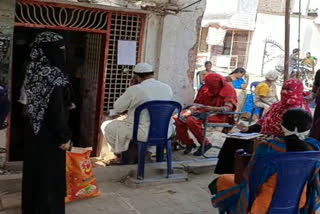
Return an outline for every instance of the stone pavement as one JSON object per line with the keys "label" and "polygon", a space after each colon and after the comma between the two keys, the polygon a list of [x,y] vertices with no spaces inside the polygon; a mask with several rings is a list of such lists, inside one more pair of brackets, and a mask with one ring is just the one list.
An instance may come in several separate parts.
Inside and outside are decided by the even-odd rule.
{"label": "stone pavement", "polygon": [[171,184],[138,188],[129,188],[120,183],[103,183],[100,188],[107,191],[99,197],[85,201],[74,202],[67,206],[67,213],[87,213],[83,210],[86,210],[92,214],[104,213],[117,214],[127,213],[138,214],[194,214],[217,213],[210,203],[210,195],[208,191],[207,186],[213,177],[212,174],[207,174],[200,176],[191,176],[190,181],[177,184]]}
{"label": "stone pavement", "polygon": [[[181,183],[176,183],[157,185],[146,186],[138,188],[132,188],[127,186],[120,182],[103,182],[99,181],[99,187],[102,193],[102,195],[98,197],[74,202],[66,205],[66,214],[100,214],[104,213],[111,214],[191,214],[212,214],[219,213],[210,205],[210,195],[207,187],[214,177],[213,172],[209,172],[199,175],[189,175],[189,181]],[[2,205],[7,209],[0,212],[0,214],[20,214],[20,197],[19,193],[10,194],[2,196]]]}
{"label": "stone pavement", "polygon": [[[210,195],[207,187],[214,177],[213,170],[216,163],[216,159],[205,159],[201,157],[194,157],[192,154],[188,155],[182,155],[183,151],[177,151],[173,153],[175,173],[178,169],[187,173],[188,181],[176,183],[160,184],[140,185],[125,185],[123,181],[136,169],[136,165],[126,166],[116,166],[96,168],[94,171],[102,195],[96,198],[74,202],[67,205],[66,209],[68,214],[78,214],[87,213],[96,214],[100,213],[115,214],[121,214],[125,213],[132,214],[147,214],[151,213],[156,214],[190,214],[219,213],[211,206],[210,199]],[[0,197],[1,201],[0,208],[0,214],[21,214],[20,208],[21,174],[14,174],[0,177]],[[210,141],[217,146],[221,146],[224,141],[225,135],[215,132],[209,134]],[[161,164],[148,164],[145,169],[151,168],[155,168],[163,170],[166,169],[166,163]],[[219,153],[217,149],[211,149],[207,154],[211,156],[215,156]],[[150,174],[147,169],[145,177],[157,177]],[[161,183],[167,183],[162,181]]]}

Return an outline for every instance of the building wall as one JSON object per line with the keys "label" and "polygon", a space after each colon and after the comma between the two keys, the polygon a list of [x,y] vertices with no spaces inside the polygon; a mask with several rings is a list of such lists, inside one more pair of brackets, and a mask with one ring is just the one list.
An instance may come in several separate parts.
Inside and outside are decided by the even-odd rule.
{"label": "building wall", "polygon": [[[9,47],[8,51],[4,51],[3,46],[4,45],[0,44],[0,80],[2,84],[9,85],[9,78],[8,80],[10,69],[10,64],[8,60],[10,61],[11,57],[11,52],[12,52],[10,47],[12,47],[14,19],[15,1],[13,0],[1,0],[0,3],[0,37],[2,38],[6,38],[9,43]],[[0,131],[0,148],[6,148],[6,138],[7,134],[5,130],[1,130],[3,131]],[[0,167],[3,163],[5,158],[4,154],[0,154]]]}
{"label": "building wall", "polygon": [[194,12],[181,13],[177,15],[169,15],[164,18],[163,23],[162,39],[160,53],[159,76],[159,80],[168,83],[173,89],[176,99],[184,105],[192,103],[194,98],[194,92],[192,84],[195,68],[199,37],[202,18],[205,9],[206,1],[201,1],[200,3],[188,9]]}
{"label": "building wall", "polygon": [[[151,6],[145,9],[149,12],[147,19],[147,24],[143,47],[142,60],[153,65],[158,79],[170,85],[174,91],[175,97],[180,103],[184,105],[192,103],[194,96],[194,91],[192,86],[192,82],[194,74],[198,42],[202,18],[206,7],[206,1],[202,1],[188,8],[188,12],[180,12],[174,15],[159,14],[159,11]],[[139,7],[133,1],[117,0],[110,1],[106,0],[97,0],[98,6],[114,6],[114,9],[122,10],[133,9],[139,11]],[[181,8],[189,4],[184,0],[159,0],[157,1],[149,0],[142,1],[147,5],[169,6],[172,8]],[[61,2],[64,0],[53,0],[57,2]],[[75,2],[70,0],[70,2]]]}
{"label": "building wall", "polygon": [[[171,86],[174,92],[175,98],[183,105],[189,104],[193,102],[194,95],[194,91],[191,83],[194,75],[196,57],[198,41],[202,18],[207,1],[203,1],[188,8],[188,12],[180,12],[174,15],[167,15],[159,13],[153,10],[141,10],[135,5],[128,1],[120,0],[116,1],[99,0],[97,5],[95,4],[79,3],[73,0],[53,0],[49,2],[67,3],[80,5],[88,7],[94,7],[117,10],[147,13],[147,23],[144,38],[142,56],[142,61],[148,62],[154,66],[157,78]],[[2,29],[4,20],[2,17],[6,17],[5,21],[7,29],[12,35],[14,24],[15,2],[11,0],[0,0],[0,29]],[[172,0],[171,4],[181,7],[186,5],[185,0]],[[0,147],[5,147],[6,140],[5,133],[0,136]],[[170,1],[162,0],[156,3],[165,3]]]}
{"label": "building wall", "polygon": [[[259,0],[258,8],[258,12],[273,13],[285,13],[285,4],[286,0]],[[294,1],[292,0],[291,0],[292,2]]]}
{"label": "building wall", "polygon": [[[260,13],[257,17],[256,24],[256,28],[253,34],[249,55],[248,68],[248,72],[256,74],[261,74],[262,66],[265,44],[266,39],[272,40],[284,47],[285,33],[284,16],[278,15],[264,14]],[[320,57],[320,49],[317,44],[319,44],[320,40],[320,36],[319,25],[316,25],[313,20],[304,18],[301,21],[301,56],[304,57],[307,51],[311,51],[313,56]],[[290,45],[290,52],[298,46],[298,17],[291,17],[291,21],[290,24],[291,28]],[[266,64],[264,69],[264,73],[274,69],[275,65],[275,62]],[[278,52],[273,55],[280,55],[280,54],[284,55],[284,52],[279,50]]]}

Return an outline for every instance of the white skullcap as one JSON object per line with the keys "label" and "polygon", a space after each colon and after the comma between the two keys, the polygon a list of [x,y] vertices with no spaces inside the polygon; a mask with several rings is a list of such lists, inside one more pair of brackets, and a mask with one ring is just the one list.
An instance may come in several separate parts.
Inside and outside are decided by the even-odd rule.
{"label": "white skullcap", "polygon": [[134,69],[134,73],[149,73],[153,72],[153,68],[150,64],[144,63],[140,63],[136,65]]}
{"label": "white skullcap", "polygon": [[273,81],[277,80],[277,79],[280,75],[280,73],[276,71],[271,71],[267,73],[265,77],[266,77],[267,80]]}

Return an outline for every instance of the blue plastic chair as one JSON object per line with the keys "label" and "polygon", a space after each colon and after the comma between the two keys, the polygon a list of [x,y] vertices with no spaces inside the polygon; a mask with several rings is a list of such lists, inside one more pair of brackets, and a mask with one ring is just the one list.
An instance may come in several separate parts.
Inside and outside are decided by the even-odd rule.
{"label": "blue plastic chair", "polygon": [[[252,123],[254,114],[257,111],[255,110],[259,110],[259,119],[261,119],[263,114],[264,109],[256,106],[254,104],[253,106],[253,110],[252,108],[251,115],[249,121],[249,126]],[[252,95],[255,95],[255,90],[259,83],[261,82],[258,81],[254,81],[256,82],[252,82],[250,86],[250,90]]]}
{"label": "blue plastic chair", "polygon": [[[278,174],[277,185],[268,214],[299,214],[299,206],[301,195],[306,184],[312,174],[315,164],[320,161],[320,152],[310,151],[312,152],[293,152],[271,155],[257,162],[254,166],[250,177],[249,204],[249,211],[261,187],[261,181],[267,167],[271,165],[274,165]],[[227,212],[222,209],[219,209],[219,214],[223,214]]]}
{"label": "blue plastic chair", "polygon": [[320,161],[320,152],[311,152],[293,152],[281,154],[273,155],[262,160],[257,162],[253,168],[252,175],[251,173],[250,180],[249,207],[251,207],[255,199],[261,185],[260,181],[266,167],[272,165],[276,166],[278,175],[277,186],[269,211],[270,214],[278,214],[282,213],[291,214],[299,214],[299,204],[301,195],[305,185],[308,180],[309,180],[314,168],[315,164]]}
{"label": "blue plastic chair", "polygon": [[[164,159],[164,148],[166,148],[167,154],[167,177],[169,178],[172,173],[173,175],[172,164],[172,157],[171,141],[168,137],[168,131],[170,120],[175,112],[177,112],[180,114],[182,106],[177,102],[173,101],[151,101],[143,104],[138,107],[135,111],[134,118],[133,137],[132,142],[138,144],[138,160],[137,179],[142,180],[144,179],[145,157],[148,146],[157,146],[156,154],[156,158],[157,162],[162,162]],[[140,113],[145,110],[148,111],[150,118],[150,126],[149,131],[148,138],[146,142],[142,142],[138,140],[138,131],[140,119]]]}

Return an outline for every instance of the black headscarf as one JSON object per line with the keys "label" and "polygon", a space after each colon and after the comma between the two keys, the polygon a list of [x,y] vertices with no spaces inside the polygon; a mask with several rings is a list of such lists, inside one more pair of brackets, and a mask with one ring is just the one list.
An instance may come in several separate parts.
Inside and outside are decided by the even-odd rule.
{"label": "black headscarf", "polygon": [[51,32],[43,32],[36,37],[30,54],[30,62],[27,67],[25,81],[23,86],[27,97],[27,114],[31,121],[34,133],[36,134],[40,131],[41,125],[49,103],[51,94],[56,86],[68,86],[69,81],[65,73],[65,58],[64,49],[60,48],[64,46],[64,38],[58,34]]}

